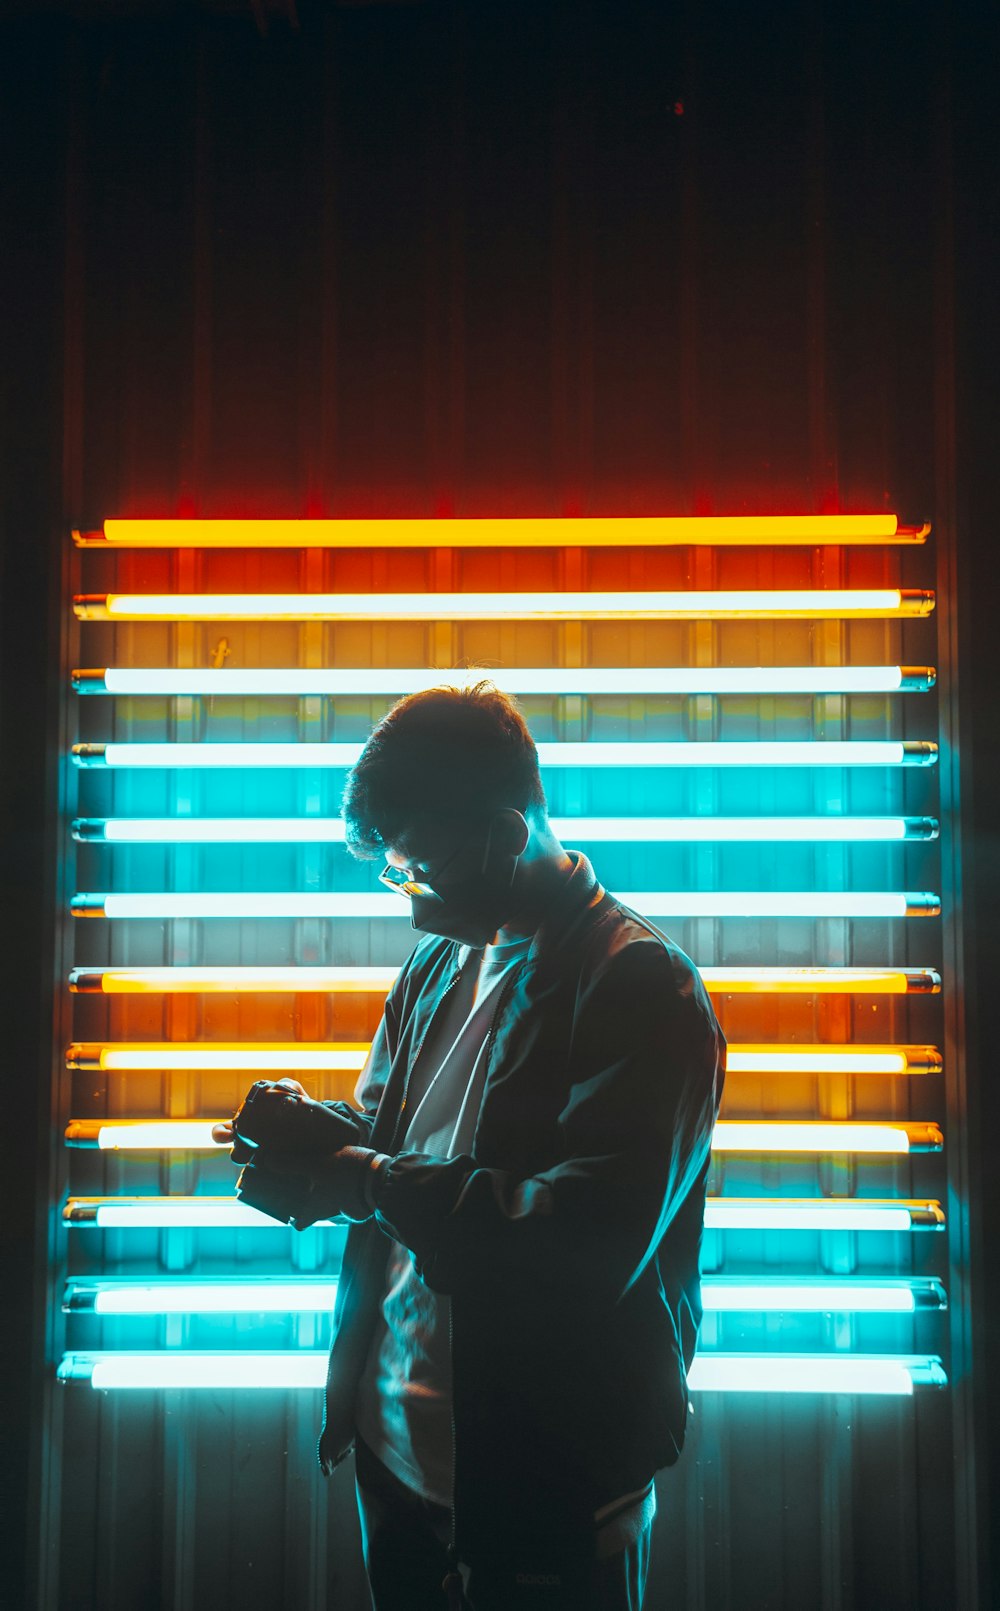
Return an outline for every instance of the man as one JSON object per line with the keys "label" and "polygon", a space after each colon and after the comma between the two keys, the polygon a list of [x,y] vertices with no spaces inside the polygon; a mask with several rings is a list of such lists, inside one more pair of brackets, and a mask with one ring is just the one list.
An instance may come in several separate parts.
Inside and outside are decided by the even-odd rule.
{"label": "man", "polygon": [[[642,1604],[655,1502],[653,1474],[679,1457],[687,1412],[686,1377],[701,1315],[698,1264],[711,1140],[724,1077],[724,1041],[697,970],[681,951],[601,887],[585,855],[562,849],[548,821],[534,743],[513,701],[487,682],[468,690],[440,688],[402,699],[374,730],[344,791],[347,846],[358,857],[387,859],[380,877],[406,901],[422,937],[395,981],[356,1092],[358,1105],[324,1104],[340,1126],[329,1150],[300,1165],[311,1195],[307,1218],[340,1211],[351,1219],[336,1307],[319,1462],[328,1476],[353,1445],[366,1565],[376,1611],[421,1611],[439,1608],[635,1611]],[[315,1109],[294,1081],[272,1099]]]}

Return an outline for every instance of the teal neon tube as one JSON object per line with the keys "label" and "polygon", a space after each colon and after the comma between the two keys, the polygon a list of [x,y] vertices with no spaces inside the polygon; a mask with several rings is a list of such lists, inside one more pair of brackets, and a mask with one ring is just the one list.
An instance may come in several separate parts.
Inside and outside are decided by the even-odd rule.
{"label": "teal neon tube", "polygon": [[[329,1359],[326,1350],[267,1352],[206,1352],[185,1350],[124,1352],[76,1352],[64,1354],[57,1373],[62,1382],[87,1381],[96,1390],[159,1389],[322,1389]],[[692,1391],[885,1395],[911,1397],[916,1387],[943,1387],[948,1382],[939,1357],[926,1355],[800,1354],[727,1354],[705,1351],[696,1357],[687,1381]]]}
{"label": "teal neon tube", "polygon": [[[332,1313],[339,1285],[334,1279],[262,1277],[253,1279],[143,1281],[74,1279],[70,1282],[63,1304],[64,1311],[112,1315],[261,1313],[277,1314]],[[947,1306],[943,1287],[937,1279],[877,1278],[747,1278],[705,1277],[702,1282],[702,1303],[706,1313],[883,1313],[912,1314],[919,1310],[941,1310]]]}
{"label": "teal neon tube", "polygon": [[[642,843],[751,842],[852,843],[934,839],[938,836],[939,823],[932,817],[857,817],[842,815],[802,817],[552,817],[553,832],[565,843],[629,842]],[[118,844],[153,843],[344,843],[345,826],[341,818],[222,818],[174,817],[170,818],[75,819],[72,832],[77,841]]]}

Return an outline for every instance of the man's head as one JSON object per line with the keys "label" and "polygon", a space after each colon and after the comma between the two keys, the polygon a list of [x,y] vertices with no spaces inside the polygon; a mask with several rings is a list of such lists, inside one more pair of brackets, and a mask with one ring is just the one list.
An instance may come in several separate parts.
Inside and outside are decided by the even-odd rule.
{"label": "man's head", "polygon": [[514,885],[520,859],[531,842],[531,851],[560,849],[549,832],[535,744],[513,700],[486,680],[468,688],[438,687],[400,700],[373,731],[347,781],[343,802],[347,849],[361,860],[385,856],[391,867],[401,868],[415,885],[401,891],[411,896],[413,925],[476,945],[488,943],[512,914],[519,897]]}

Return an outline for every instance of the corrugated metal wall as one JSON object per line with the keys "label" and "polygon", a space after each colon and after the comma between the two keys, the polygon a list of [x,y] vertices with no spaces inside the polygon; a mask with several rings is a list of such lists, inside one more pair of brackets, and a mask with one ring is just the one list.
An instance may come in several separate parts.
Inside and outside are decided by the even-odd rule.
{"label": "corrugated metal wall", "polygon": [[[218,638],[200,628],[75,625],[67,606],[72,591],[606,587],[932,586],[933,550],[400,553],[300,555],[70,554],[68,530],[116,514],[486,515],[883,509],[930,521],[946,559],[953,537],[934,365],[945,361],[932,218],[942,202],[940,38],[921,12],[901,51],[892,22],[865,11],[794,7],[779,27],[750,8],[665,19],[657,6],[301,7],[297,27],[274,15],[264,35],[241,15],[79,22],[64,36],[67,154],[63,502],[65,546],[64,740],[361,738],[383,706],[361,698],[309,710],[295,701],[71,701],[71,665],[206,665]],[[70,1383],[48,1401],[45,1607],[365,1606],[348,1472],[326,1489],[314,1476],[312,1395],[106,1395]],[[955,1385],[908,1401],[710,1396],[699,1402],[684,1463],[662,1481],[650,1607],[951,1607],[966,1593],[962,1507],[955,1541]],[[444,664],[466,656],[502,664],[934,663],[934,626],[869,622],[609,627],[227,627],[232,664]],[[62,1053],[70,1039],[364,1039],[375,1002],[331,1008],[326,999],[82,998],[64,995],[55,1043],[56,1117],[225,1110],[240,1081],[66,1073]],[[940,889],[954,897],[934,846],[826,850],[594,848],[599,875],[612,888],[710,886]],[[937,738],[934,696],[813,700],[606,699],[590,737]],[[406,936],[322,926],[232,926],[73,924],[61,904],[59,978],[74,964],[401,960]],[[250,1320],[106,1322],[57,1315],[67,1273],[189,1271],[196,1242],[190,1233],[55,1231],[50,1348],[241,1345]],[[76,845],[66,835],[59,889],[293,888],[352,876],[333,851],[118,850]],[[689,922],[668,925],[698,962],[807,961],[939,966],[950,942],[933,923]],[[765,998],[722,1003],[729,1039],[935,1042],[955,1056],[955,1021],[935,998]],[[743,783],[738,804],[723,777],[557,780],[552,803],[563,810],[805,812],[836,807],[836,787],[799,772]],[[723,1238],[708,1237],[707,1269],[948,1273],[945,1237]],[[717,1162],[714,1187],[954,1199],[963,1184],[932,1156],[888,1164]],[[730,1084],[731,1117],[769,1112],[945,1119],[941,1081],[779,1082],[742,1076]],[[838,1344],[949,1357],[946,1319],[708,1323],[731,1346]],[[66,765],[63,816],[220,810],[210,779],[79,776]],[[60,1155],[53,1193],[191,1192],[218,1163]],[[842,781],[845,810],[938,812],[929,777]],[[285,1268],[244,1231],[213,1234],[198,1271]],[[261,815],[303,809],[302,785],[284,778],[247,785],[237,809]],[[523,701],[537,738],[583,737],[578,709],[549,699]],[[320,1342],[322,1326],[308,1319],[253,1324],[253,1348]],[[329,1246],[314,1232],[291,1244],[297,1269],[318,1268]],[[960,1070],[949,1067],[948,1122],[965,1123]]]}

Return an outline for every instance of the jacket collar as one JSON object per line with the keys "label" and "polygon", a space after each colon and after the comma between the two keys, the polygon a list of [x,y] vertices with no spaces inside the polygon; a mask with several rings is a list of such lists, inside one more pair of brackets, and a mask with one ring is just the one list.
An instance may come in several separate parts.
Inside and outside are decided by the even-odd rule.
{"label": "jacket collar", "polygon": [[[581,851],[567,850],[572,866],[543,921],[535,933],[528,951],[528,961],[535,965],[543,953],[556,948],[565,941],[584,913],[606,897],[606,892],[599,883],[589,860]],[[456,972],[463,970],[474,950],[470,946],[459,945],[456,954]]]}

